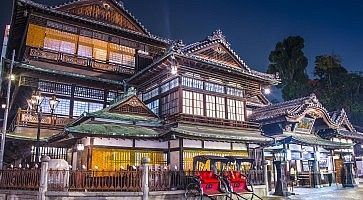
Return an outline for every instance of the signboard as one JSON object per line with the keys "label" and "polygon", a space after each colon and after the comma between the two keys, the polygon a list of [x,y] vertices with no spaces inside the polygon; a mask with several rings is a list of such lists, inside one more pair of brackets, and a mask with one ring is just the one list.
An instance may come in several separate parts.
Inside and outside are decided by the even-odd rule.
{"label": "signboard", "polygon": [[310,133],[311,130],[315,121],[315,119],[306,117],[304,117],[297,125],[296,123],[295,132]]}

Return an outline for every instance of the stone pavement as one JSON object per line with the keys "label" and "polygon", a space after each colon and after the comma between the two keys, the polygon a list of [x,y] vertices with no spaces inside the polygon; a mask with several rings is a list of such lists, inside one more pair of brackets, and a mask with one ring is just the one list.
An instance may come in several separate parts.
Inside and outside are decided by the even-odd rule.
{"label": "stone pavement", "polygon": [[342,186],[335,186],[319,188],[294,188],[294,193],[295,191],[296,195],[292,195],[288,197],[284,197],[270,196],[263,199],[270,200],[363,200],[363,189],[362,184],[360,187],[350,188],[342,188]]}

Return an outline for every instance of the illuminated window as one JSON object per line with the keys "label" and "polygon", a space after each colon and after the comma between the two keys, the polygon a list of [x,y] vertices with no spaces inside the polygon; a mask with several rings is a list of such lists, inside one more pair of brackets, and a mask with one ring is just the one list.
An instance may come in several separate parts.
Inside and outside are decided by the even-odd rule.
{"label": "illuminated window", "polygon": [[[70,100],[68,99],[64,99],[58,98],[59,102],[54,112],[54,114],[65,115],[69,116],[70,104]],[[41,105],[43,114],[44,113],[51,113],[51,110],[49,105],[49,101],[50,97],[44,97],[44,99]]]}
{"label": "illuminated window", "polygon": [[241,97],[243,97],[243,90],[235,88],[227,87],[226,88],[226,93],[230,95]]}
{"label": "illuminated window", "polygon": [[244,119],[244,103],[241,101],[231,99],[227,99],[228,115],[228,119],[240,121],[243,121]]}
{"label": "illuminated window", "polygon": [[109,61],[112,62],[116,63],[133,67],[135,66],[135,49],[121,45],[116,44],[112,43],[109,43],[110,52]]}
{"label": "illuminated window", "polygon": [[216,101],[215,96],[206,95],[206,113],[207,117],[216,117]]}
{"label": "illuminated window", "polygon": [[206,82],[205,85],[205,89],[209,91],[221,93],[224,93],[224,86],[218,84],[210,83]]}
{"label": "illuminated window", "polygon": [[171,93],[167,95],[166,96],[161,98],[161,102],[162,116],[175,114],[176,113],[179,111],[178,103],[178,99],[179,93],[178,91]]}
{"label": "illuminated window", "polygon": [[55,51],[59,51],[60,44],[60,40],[53,39],[49,38],[45,38],[44,41],[44,48],[47,49]]}
{"label": "illuminated window", "polygon": [[88,102],[78,101],[74,101],[73,117],[74,116],[79,116],[85,112],[94,112],[103,109],[103,104],[99,103]]}
{"label": "illuminated window", "polygon": [[157,115],[159,114],[159,101],[158,99],[154,101],[153,101],[148,104],[147,105],[147,106],[151,111]]}
{"label": "illuminated window", "polygon": [[225,118],[225,99],[222,97],[216,97],[216,117],[219,118]]}
{"label": "illuminated window", "polygon": [[78,55],[83,57],[92,58],[92,47],[88,46],[80,45],[78,47],[78,51],[77,53]]}
{"label": "illuminated window", "polygon": [[162,93],[167,91],[173,88],[178,86],[179,82],[178,83],[178,78],[174,79],[170,81],[167,81],[169,82],[163,84],[162,86],[161,84],[161,91]]}
{"label": "illuminated window", "polygon": [[106,61],[107,57],[107,50],[95,48],[93,49],[94,57],[97,61],[98,60],[102,61]]}
{"label": "illuminated window", "polygon": [[194,92],[184,91],[183,92],[183,113],[197,115],[203,115],[203,94]]}
{"label": "illuminated window", "polygon": [[159,88],[157,87],[153,89],[152,90],[143,94],[143,101],[145,101],[149,99],[158,95],[159,93]]}
{"label": "illuminated window", "polygon": [[225,101],[223,97],[215,97],[217,96],[206,95],[206,112],[208,117],[225,118]]}
{"label": "illuminated window", "polygon": [[182,77],[182,85],[185,86],[194,88],[203,89],[203,81],[191,78],[186,77]]}
{"label": "illuminated window", "polygon": [[77,35],[66,32],[63,32],[58,30],[47,28],[46,31],[46,36],[44,40],[44,48],[47,49],[55,51],[60,52],[71,54],[75,54]]}

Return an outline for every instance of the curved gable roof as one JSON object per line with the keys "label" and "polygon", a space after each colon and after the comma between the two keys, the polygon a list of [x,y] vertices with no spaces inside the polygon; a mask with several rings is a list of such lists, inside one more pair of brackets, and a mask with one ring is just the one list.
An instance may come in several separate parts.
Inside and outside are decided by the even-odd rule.
{"label": "curved gable roof", "polygon": [[289,121],[299,121],[308,114],[316,118],[322,118],[328,126],[332,128],[337,129],[344,127],[351,131],[355,132],[354,128],[350,122],[346,113],[343,108],[337,115],[337,112],[329,113],[322,105],[318,100],[315,94],[311,94],[310,96],[305,97],[283,102],[281,103],[271,105],[256,109],[252,115],[249,118],[251,121],[264,122],[272,120],[279,118],[283,118]]}

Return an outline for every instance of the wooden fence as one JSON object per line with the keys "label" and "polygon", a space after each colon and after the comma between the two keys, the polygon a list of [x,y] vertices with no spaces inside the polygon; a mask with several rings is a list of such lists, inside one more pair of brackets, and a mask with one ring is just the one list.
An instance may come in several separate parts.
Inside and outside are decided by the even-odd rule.
{"label": "wooden fence", "polygon": [[0,170],[0,187],[1,189],[24,190],[38,190],[39,188],[40,176],[40,169],[7,169],[5,170]]}
{"label": "wooden fence", "polygon": [[[65,170],[48,170],[48,191],[108,191],[139,192],[142,188],[142,171],[138,170],[132,171],[129,170],[113,171]],[[161,191],[184,190],[186,187],[192,180],[194,172],[192,171],[178,171],[158,169],[158,170],[153,169],[149,171],[149,187],[150,191]],[[38,190],[39,188],[40,176],[40,169],[12,169],[10,170],[0,170],[0,189],[9,189]],[[260,185],[264,184],[264,175],[263,170],[251,170],[248,175],[250,182],[254,185]]]}

